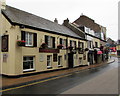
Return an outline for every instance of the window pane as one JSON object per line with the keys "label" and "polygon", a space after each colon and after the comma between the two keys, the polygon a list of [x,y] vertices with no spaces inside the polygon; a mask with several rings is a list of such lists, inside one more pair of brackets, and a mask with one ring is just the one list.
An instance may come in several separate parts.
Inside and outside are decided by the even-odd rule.
{"label": "window pane", "polygon": [[30,60],[29,59],[29,57],[26,57],[26,61]]}
{"label": "window pane", "polygon": [[79,58],[79,64],[82,64],[82,58]]}
{"label": "window pane", "polygon": [[70,46],[72,46],[72,40],[70,40]]}
{"label": "window pane", "polygon": [[62,38],[60,38],[60,44],[62,44]]}
{"label": "window pane", "polygon": [[47,66],[51,66],[51,56],[47,56]]}
{"label": "window pane", "polygon": [[62,65],[62,56],[58,56],[58,65]]}
{"label": "window pane", "polygon": [[47,60],[50,60],[50,56],[47,56]]}
{"label": "window pane", "polygon": [[48,37],[48,46],[50,49],[51,45],[51,40],[49,35]]}
{"label": "window pane", "polygon": [[63,39],[63,45],[64,47],[62,48],[66,48],[66,39]]}
{"label": "window pane", "polygon": [[26,32],[25,35],[25,39],[26,43],[24,43],[28,46],[32,46],[33,44],[33,34],[31,33]]}
{"label": "window pane", "polygon": [[33,61],[31,61],[30,64],[30,68],[33,69]]}
{"label": "window pane", "polygon": [[58,65],[60,65],[60,56],[58,56]]}
{"label": "window pane", "polygon": [[78,47],[80,47],[80,42],[78,42]]}
{"label": "window pane", "polygon": [[23,70],[31,69],[35,68],[34,67],[33,63],[34,65],[33,57],[27,56],[29,57],[23,57]]}
{"label": "window pane", "polygon": [[30,69],[30,67],[29,62],[24,62],[23,65],[23,69]]}
{"label": "window pane", "polygon": [[32,42],[33,38],[33,34],[29,33],[29,45],[32,45],[33,40]]}
{"label": "window pane", "polygon": [[29,60],[33,60],[33,57],[29,57]]}
{"label": "window pane", "polygon": [[25,41],[27,42],[25,42],[27,46],[28,44],[28,33],[26,31],[25,36]]}
{"label": "window pane", "polygon": [[47,66],[50,66],[50,61],[47,61]]}
{"label": "window pane", "polygon": [[23,57],[24,62],[26,59],[26,57]]}
{"label": "window pane", "polygon": [[64,45],[64,39],[62,39],[62,45]]}

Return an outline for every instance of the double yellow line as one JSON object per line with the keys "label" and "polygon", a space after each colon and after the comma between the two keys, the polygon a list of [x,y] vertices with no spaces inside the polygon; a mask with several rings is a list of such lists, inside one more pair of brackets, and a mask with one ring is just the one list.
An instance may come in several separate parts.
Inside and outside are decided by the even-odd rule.
{"label": "double yellow line", "polygon": [[60,76],[48,79],[45,80],[32,83],[26,85],[22,85],[17,87],[10,88],[2,90],[0,90],[0,92],[3,92],[12,90],[21,88],[33,85],[45,82],[52,80],[58,79],[59,78],[66,77],[71,75],[73,74],[68,74],[66,75]]}

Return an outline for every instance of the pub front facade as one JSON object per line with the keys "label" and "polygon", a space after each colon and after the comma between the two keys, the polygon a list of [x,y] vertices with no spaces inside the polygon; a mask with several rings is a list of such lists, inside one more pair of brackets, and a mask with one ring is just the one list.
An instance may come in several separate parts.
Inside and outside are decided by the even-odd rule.
{"label": "pub front facade", "polygon": [[1,67],[2,67],[1,74],[9,76],[15,76],[28,74],[40,72],[56,70],[67,68],[71,68],[86,65],[88,65],[87,58],[87,56],[88,50],[84,50],[87,48],[87,41],[85,38],[78,35],[68,28],[63,25],[60,25],[55,22],[50,21],[32,14],[6,5],[6,8],[1,10],[1,23],[2,21],[1,32],[1,47],[2,45],[1,52],[1,62],[2,60]]}

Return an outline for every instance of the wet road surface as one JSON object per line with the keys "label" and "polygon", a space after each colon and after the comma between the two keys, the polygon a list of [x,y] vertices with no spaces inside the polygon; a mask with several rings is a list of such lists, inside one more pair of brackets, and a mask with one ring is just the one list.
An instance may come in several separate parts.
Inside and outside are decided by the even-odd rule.
{"label": "wet road surface", "polygon": [[[111,88],[113,89],[113,95],[116,92],[117,95],[117,92],[115,88],[118,88],[118,64],[120,67],[120,59],[112,57],[113,58],[115,59],[115,62],[99,67],[90,69],[77,72],[72,73],[60,78],[49,80],[45,82],[36,84],[34,85],[28,86],[21,88],[19,88],[3,92],[2,94],[62,94],[60,93],[67,94],[72,90],[74,92],[70,94],[75,94],[74,87],[76,91],[77,86],[79,88],[78,86],[80,86],[85,87],[81,84],[85,84],[85,85],[86,88],[93,87],[89,85],[87,86],[86,84],[88,84],[89,80],[93,81],[92,79],[97,78],[96,80],[98,80],[98,79],[100,75],[102,79],[101,80],[102,83],[101,84],[103,85],[107,83],[107,82],[103,80],[106,78],[110,78],[105,76],[108,76],[107,74],[109,73],[109,77],[114,76],[116,76],[112,78],[117,79],[116,82],[108,82],[110,83],[111,83]],[[86,94],[87,91],[84,90],[82,94]],[[96,82],[91,82],[97,84],[100,82],[95,81]],[[101,76],[101,74],[104,74],[104,76]],[[113,74],[110,76],[110,75],[111,73],[112,73]],[[96,89],[98,88],[94,88],[92,89]],[[97,85],[98,87],[100,86],[98,85]],[[103,88],[105,87],[103,86],[102,86]],[[114,88],[112,88],[113,85]],[[79,91],[81,89],[77,90]],[[79,94],[81,93],[76,93]],[[110,72],[111,72],[110,74],[109,71]],[[116,71],[113,71],[114,70]]]}

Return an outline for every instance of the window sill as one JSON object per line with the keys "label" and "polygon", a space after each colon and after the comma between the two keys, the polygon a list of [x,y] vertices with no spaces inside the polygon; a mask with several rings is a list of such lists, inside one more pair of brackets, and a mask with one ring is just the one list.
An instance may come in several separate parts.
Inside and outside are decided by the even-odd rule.
{"label": "window sill", "polygon": [[48,69],[52,69],[52,67],[50,66],[48,67],[46,68]]}
{"label": "window sill", "polygon": [[30,69],[26,70],[23,70],[23,73],[29,72],[36,71],[35,69]]}
{"label": "window sill", "polygon": [[64,67],[62,65],[58,65],[58,67]]}
{"label": "window sill", "polygon": [[28,47],[33,48],[35,46],[29,46],[25,45],[24,47]]}

